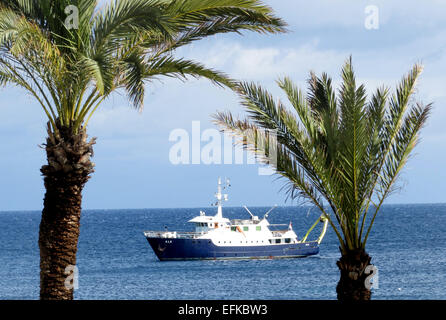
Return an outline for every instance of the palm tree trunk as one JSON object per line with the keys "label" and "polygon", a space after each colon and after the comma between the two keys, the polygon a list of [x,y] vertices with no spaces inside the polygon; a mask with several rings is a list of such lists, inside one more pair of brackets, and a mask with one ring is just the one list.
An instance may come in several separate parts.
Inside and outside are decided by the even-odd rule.
{"label": "palm tree trunk", "polygon": [[73,300],[73,282],[66,284],[70,274],[65,273],[68,267],[76,266],[76,257],[80,224],[82,193],[83,188],[93,171],[94,165],[90,160],[95,139],[87,143],[87,135],[84,128],[77,134],[73,134],[70,128],[59,127],[57,133],[53,133],[48,124],[48,136],[45,148],[47,153],[48,165],[44,165],[41,169],[43,175],[46,191],[39,233],[40,263],[40,300]]}
{"label": "palm tree trunk", "polygon": [[351,250],[343,254],[337,264],[341,274],[336,290],[338,300],[343,301],[349,301],[370,300],[371,296],[371,289],[366,287],[367,282],[366,280],[370,273],[366,272],[366,268],[370,265],[371,258],[363,249],[358,249],[356,250]]}

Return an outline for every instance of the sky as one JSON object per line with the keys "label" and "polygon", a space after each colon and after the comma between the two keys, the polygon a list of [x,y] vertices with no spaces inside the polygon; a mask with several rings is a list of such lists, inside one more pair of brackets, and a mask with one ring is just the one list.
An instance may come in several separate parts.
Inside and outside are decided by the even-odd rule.
{"label": "sky", "polygon": [[[342,64],[351,55],[358,82],[365,84],[369,93],[382,85],[387,85],[394,89],[401,77],[407,73],[415,63],[422,63],[424,68],[415,97],[419,102],[433,103],[434,109],[426,127],[422,131],[421,140],[400,179],[401,190],[390,197],[386,203],[445,203],[444,188],[446,177],[446,131],[444,123],[446,116],[446,37],[446,1],[437,0],[415,1],[321,0],[305,1],[285,0],[263,1],[288,23],[289,33],[277,35],[265,35],[250,33],[213,36],[177,50],[174,56],[197,60],[208,66],[224,72],[237,79],[256,82],[270,91],[276,97],[285,100],[275,80],[287,75],[304,90],[309,72],[328,73],[338,86]],[[213,202],[218,176],[231,179],[228,206],[254,206],[295,205],[281,189],[286,182],[275,175],[259,175],[259,165],[249,163],[246,158],[241,163],[223,164],[207,164],[199,157],[200,164],[193,164],[192,153],[188,164],[173,164],[170,153],[178,141],[173,139],[178,132],[187,133],[191,144],[202,138],[201,151],[206,150],[206,135],[215,135],[216,128],[210,117],[217,111],[231,111],[236,115],[244,116],[244,111],[237,96],[228,89],[220,88],[203,79],[178,80],[161,78],[146,85],[145,110],[140,113],[131,108],[125,97],[118,94],[105,101],[89,123],[88,132],[91,137],[98,137],[93,158],[97,168],[83,191],[83,209],[207,207]],[[41,144],[45,142],[45,116],[37,103],[20,88],[7,87],[0,90],[0,211],[17,210],[41,210],[44,196],[43,181],[39,170],[46,160]],[[230,144],[221,151],[230,152]]]}

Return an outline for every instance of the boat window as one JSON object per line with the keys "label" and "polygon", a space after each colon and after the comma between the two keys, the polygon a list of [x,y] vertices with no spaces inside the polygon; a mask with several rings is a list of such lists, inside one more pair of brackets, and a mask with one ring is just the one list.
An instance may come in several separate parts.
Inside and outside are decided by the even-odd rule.
{"label": "boat window", "polygon": [[256,226],[256,231],[261,231],[261,226]]}
{"label": "boat window", "polygon": [[236,231],[236,227],[231,227],[231,231]]}
{"label": "boat window", "polygon": [[272,244],[274,242],[270,239],[269,238],[269,243]]}
{"label": "boat window", "polygon": [[281,239],[277,239],[276,238],[275,243],[281,243]]}
{"label": "boat window", "polygon": [[291,241],[291,239],[290,238],[286,238],[285,241],[285,243],[290,243]]}
{"label": "boat window", "polygon": [[244,226],[243,229],[243,231],[249,231],[249,227],[248,226]]}

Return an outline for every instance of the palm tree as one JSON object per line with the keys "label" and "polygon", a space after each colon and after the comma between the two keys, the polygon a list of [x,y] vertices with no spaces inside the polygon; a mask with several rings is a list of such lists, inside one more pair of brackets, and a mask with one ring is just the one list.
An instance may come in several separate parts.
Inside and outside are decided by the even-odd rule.
{"label": "palm tree", "polygon": [[[412,98],[417,80],[422,69],[418,64],[404,77],[393,95],[389,95],[389,89],[385,87],[378,88],[368,102],[364,85],[357,86],[350,57],[342,68],[342,83],[337,94],[332,87],[332,79],[325,74],[319,77],[311,73],[309,81],[309,91],[306,96],[287,77],[278,81],[278,85],[285,93],[294,110],[288,109],[259,86],[252,83],[241,83],[237,90],[248,113],[248,118],[237,120],[229,113],[220,112],[215,115],[215,123],[243,140],[237,140],[248,150],[254,151],[264,163],[270,164],[278,175],[288,180],[287,193],[292,198],[300,197],[314,205],[327,217],[339,241],[341,257],[337,264],[340,271],[340,278],[337,288],[338,300],[369,300],[372,293],[365,280],[371,273],[371,258],[366,251],[366,244],[376,217],[384,201],[395,189],[397,179],[419,139],[419,132],[427,120],[432,106],[414,102]],[[275,134],[276,140],[270,138]]]}
{"label": "palm tree", "polygon": [[95,139],[88,140],[86,129],[89,120],[105,99],[118,90],[125,93],[135,108],[142,109],[145,83],[155,80],[158,75],[185,79],[189,76],[207,78],[218,85],[232,87],[235,83],[224,74],[208,68],[197,62],[173,57],[174,50],[202,38],[221,33],[248,31],[263,33],[277,33],[285,31],[285,23],[274,15],[271,9],[257,0],[115,0],[98,9],[96,0],[2,0],[0,4],[0,84],[5,85],[11,84],[23,88],[37,100],[48,118],[47,137],[45,147],[48,163],[41,168],[46,191],[39,233],[40,263],[40,299],[73,299],[73,288],[65,285],[67,267],[75,266],[81,212],[82,190],[94,169],[94,164],[91,160]]}

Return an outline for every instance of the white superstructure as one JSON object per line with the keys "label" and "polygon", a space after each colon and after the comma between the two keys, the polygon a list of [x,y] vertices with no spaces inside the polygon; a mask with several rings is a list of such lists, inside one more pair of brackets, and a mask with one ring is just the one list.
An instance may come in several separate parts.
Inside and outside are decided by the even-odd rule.
{"label": "white superstructure", "polygon": [[[195,224],[195,235],[197,239],[210,239],[216,246],[258,246],[294,243],[298,242],[297,236],[293,230],[291,224],[271,225],[267,220],[268,215],[274,208],[274,207],[266,213],[262,219],[252,214],[246,206],[244,207],[251,216],[251,219],[238,219],[230,220],[224,217],[222,211],[222,202],[228,200],[227,194],[222,193],[222,186],[221,178],[218,179],[218,189],[215,195],[217,199],[217,214],[213,216],[208,216],[201,210],[200,215],[188,221]],[[285,229],[273,231],[269,230],[271,226],[275,227],[280,226],[285,227]],[[225,188],[229,186],[229,182],[227,180]]]}

